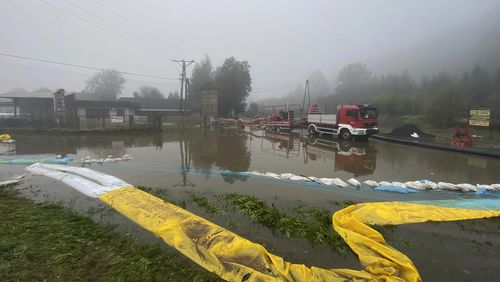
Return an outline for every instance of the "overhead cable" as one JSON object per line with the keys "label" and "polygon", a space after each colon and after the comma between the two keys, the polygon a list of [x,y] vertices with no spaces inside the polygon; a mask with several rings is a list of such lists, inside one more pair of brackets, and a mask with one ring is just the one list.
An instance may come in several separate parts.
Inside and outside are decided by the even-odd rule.
{"label": "overhead cable", "polygon": [[[73,64],[55,61],[50,60],[40,59],[22,56],[11,54],[4,53],[0,53],[0,56],[15,58],[34,61],[40,62],[60,65],[81,68],[102,71],[108,70],[110,69],[102,68]],[[116,71],[124,75],[128,75],[158,79],[169,80],[178,80],[178,78],[167,77],[154,75],[145,74],[130,72],[120,71]]]}

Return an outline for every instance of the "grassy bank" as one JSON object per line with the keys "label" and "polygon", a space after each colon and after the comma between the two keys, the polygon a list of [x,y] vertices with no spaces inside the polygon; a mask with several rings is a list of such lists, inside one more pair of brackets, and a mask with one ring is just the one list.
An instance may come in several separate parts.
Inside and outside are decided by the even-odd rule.
{"label": "grassy bank", "polygon": [[178,255],[170,253],[158,246],[146,246],[135,244],[131,238],[115,233],[111,227],[101,226],[84,217],[77,215],[73,212],[59,206],[35,204],[29,200],[18,197],[14,191],[8,187],[0,189],[0,281],[54,281],[58,280],[67,281],[215,281],[220,280],[216,276],[207,272]]}

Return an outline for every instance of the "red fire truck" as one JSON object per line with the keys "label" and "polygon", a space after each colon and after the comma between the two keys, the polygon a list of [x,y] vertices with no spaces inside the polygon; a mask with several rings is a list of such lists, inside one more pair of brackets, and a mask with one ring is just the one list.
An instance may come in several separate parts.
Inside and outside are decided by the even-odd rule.
{"label": "red fire truck", "polygon": [[338,136],[341,139],[351,139],[354,137],[366,138],[373,134],[378,133],[378,126],[377,111],[375,107],[370,105],[338,105],[336,114],[327,114],[320,112],[317,103],[309,106],[306,118],[306,122],[309,134],[313,135],[320,134],[326,134]]}

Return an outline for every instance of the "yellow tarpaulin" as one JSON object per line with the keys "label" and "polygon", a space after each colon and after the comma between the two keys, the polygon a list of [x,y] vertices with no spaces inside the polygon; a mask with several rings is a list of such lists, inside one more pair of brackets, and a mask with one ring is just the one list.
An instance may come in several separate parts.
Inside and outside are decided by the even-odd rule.
{"label": "yellow tarpaulin", "polygon": [[500,216],[500,211],[486,211],[451,208],[398,202],[365,203],[351,206],[333,214],[333,228],[339,233],[358,256],[365,270],[337,269],[325,269],[286,262],[283,258],[270,253],[263,247],[187,211],[133,187],[125,187],[102,194],[99,198],[106,203],[138,224],[161,238],[168,244],[207,270],[215,273],[227,281],[362,281],[370,280],[403,281],[420,281],[420,277],[416,268],[408,257],[387,244],[381,234],[366,224],[399,224],[432,221],[449,221]]}

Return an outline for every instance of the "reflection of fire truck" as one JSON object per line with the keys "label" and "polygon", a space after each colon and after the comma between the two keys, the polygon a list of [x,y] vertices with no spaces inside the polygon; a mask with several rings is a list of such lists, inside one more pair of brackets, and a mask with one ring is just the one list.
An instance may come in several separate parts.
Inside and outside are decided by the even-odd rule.
{"label": "reflection of fire truck", "polygon": [[336,114],[326,114],[319,111],[318,105],[313,104],[309,106],[306,121],[308,126],[308,130],[311,135],[320,134],[326,134],[335,135],[342,139],[352,139],[353,136],[362,137],[368,137],[373,134],[378,133],[378,127],[377,112],[374,106],[366,105],[341,105],[337,106]]}
{"label": "reflection of fire truck", "polygon": [[306,136],[304,142],[304,147],[306,159],[315,161],[321,159],[328,160],[334,160],[334,170],[342,170],[353,174],[356,176],[372,174],[376,167],[376,149],[365,142],[356,142],[345,140],[340,141],[331,139],[322,138],[311,136]]}
{"label": "reflection of fire truck", "polygon": [[[301,106],[297,104],[285,104],[287,105],[267,106],[272,108],[272,112],[269,118],[265,122],[264,126],[266,131],[271,132],[289,132],[294,128],[301,127],[301,121],[300,116]],[[276,108],[281,108],[280,112],[276,112]]]}
{"label": "reflection of fire truck", "polygon": [[[264,137],[261,141],[261,151],[270,153],[287,158],[297,157],[300,156],[300,147],[301,143],[300,136],[296,134],[282,134],[278,133],[264,132]],[[264,140],[265,138],[270,144],[265,145]]]}

